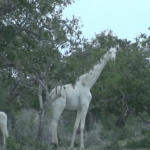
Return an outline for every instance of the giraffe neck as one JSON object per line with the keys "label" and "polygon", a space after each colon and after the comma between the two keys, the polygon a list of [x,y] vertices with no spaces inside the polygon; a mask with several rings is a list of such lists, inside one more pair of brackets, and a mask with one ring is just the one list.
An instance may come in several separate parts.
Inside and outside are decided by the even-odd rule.
{"label": "giraffe neck", "polygon": [[100,62],[93,67],[89,72],[80,76],[78,81],[76,82],[80,82],[84,87],[84,84],[87,88],[88,86],[90,90],[95,83],[99,77],[102,71],[106,64],[110,59],[109,52],[108,52],[102,57],[104,58],[100,59]]}

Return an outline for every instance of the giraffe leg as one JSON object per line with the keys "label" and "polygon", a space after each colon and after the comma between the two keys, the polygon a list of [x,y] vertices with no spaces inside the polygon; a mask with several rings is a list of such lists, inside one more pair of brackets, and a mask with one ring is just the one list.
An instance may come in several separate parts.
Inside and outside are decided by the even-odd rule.
{"label": "giraffe leg", "polygon": [[57,137],[56,129],[57,131],[57,121],[54,120],[53,119],[51,124],[52,126],[52,143],[54,146],[55,147],[59,146],[58,145],[58,141],[56,135]]}
{"label": "giraffe leg", "polygon": [[82,106],[81,115],[81,120],[80,127],[81,135],[80,148],[83,149],[84,147],[84,135],[85,121],[86,117],[89,105],[86,104]]}
{"label": "giraffe leg", "polygon": [[74,143],[76,136],[77,129],[78,129],[81,118],[81,110],[78,110],[77,113],[77,115],[74,127],[73,134],[71,142],[70,148],[74,148]]}
{"label": "giraffe leg", "polygon": [[63,97],[61,97],[59,98],[52,103],[52,107],[53,117],[51,124],[52,128],[52,144],[56,147],[58,147],[58,142],[57,131],[58,121],[60,117],[60,116],[62,113],[66,105],[66,99]]}
{"label": "giraffe leg", "polygon": [[1,124],[1,128],[3,136],[3,145],[5,148],[6,143],[6,139],[8,136],[7,123],[8,122],[2,122]]}

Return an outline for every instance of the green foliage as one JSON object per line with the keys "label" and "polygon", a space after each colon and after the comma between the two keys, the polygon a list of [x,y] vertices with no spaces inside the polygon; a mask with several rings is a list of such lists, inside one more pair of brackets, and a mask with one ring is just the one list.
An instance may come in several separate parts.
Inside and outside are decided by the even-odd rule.
{"label": "green foliage", "polygon": [[130,141],[123,147],[133,149],[145,148],[148,148],[149,150],[150,146],[149,144],[150,142],[149,138],[144,138],[142,139],[141,139],[137,141]]}
{"label": "green foliage", "polygon": [[84,73],[89,71],[103,55],[106,51],[106,47],[114,46],[118,44],[120,48],[119,49],[117,55],[116,61],[111,63],[109,61],[104,69],[100,77],[92,89],[91,88],[92,96],[91,107],[95,107],[94,111],[97,111],[97,113],[113,114],[119,116],[125,116],[130,113],[137,115],[144,113],[149,113],[150,103],[149,99],[150,95],[149,91],[150,89],[150,77],[149,79],[150,69],[149,70],[150,63],[146,58],[150,57],[149,41],[149,37],[145,36],[144,40],[140,35],[137,39],[136,43],[132,43],[126,40],[118,39],[117,36],[112,33],[112,31],[104,31],[96,36],[96,38],[91,41],[91,44],[85,42],[84,45],[85,51],[79,51],[73,52],[71,56],[66,59],[67,60],[68,70],[65,70],[70,72],[71,80],[73,84],[79,76]]}
{"label": "green foliage", "polygon": [[16,142],[15,138],[12,136],[10,136],[8,137],[6,143],[7,141],[7,149],[10,150],[21,150],[21,145],[20,144]]}
{"label": "green foliage", "polygon": [[142,129],[141,131],[141,135],[142,133],[145,137],[150,138],[150,130],[145,128],[146,129]]}
{"label": "green foliage", "polygon": [[120,148],[120,146],[118,142],[119,141],[113,141],[113,142],[105,148],[110,149],[116,149]]}
{"label": "green foliage", "polygon": [[[65,62],[64,62],[60,52],[60,48],[63,51],[68,48],[71,49],[78,46],[80,42],[80,36],[81,34],[79,24],[79,20],[75,17],[71,20],[66,19],[62,19],[62,13],[65,7],[73,2],[73,0],[65,0],[67,1],[60,0],[56,1],[50,0],[37,0],[33,2],[24,0],[23,1],[17,0],[12,0],[13,5],[6,1],[4,2],[0,2],[0,12],[1,16],[0,23],[0,68],[2,78],[4,78],[4,85],[7,85],[6,96],[5,98],[10,102],[11,106],[17,107],[16,110],[18,110],[18,107],[28,107],[39,108],[39,105],[37,103],[37,88],[38,84],[36,80],[28,77],[29,74],[33,75],[37,78],[44,79],[45,83],[47,83],[48,88],[51,89],[55,86],[63,82],[65,83],[68,78],[66,73],[65,75],[63,70],[66,70]],[[46,100],[43,98],[44,102]]]}
{"label": "green foliage", "polygon": [[100,145],[104,144],[105,149],[124,149],[129,148],[127,149],[132,149],[137,148],[135,149],[142,148],[149,148],[149,126],[141,122],[141,120],[137,117],[130,116],[127,121],[125,126],[121,128],[116,127],[114,124],[115,121],[117,117],[115,116],[109,115],[111,116],[102,116],[100,120],[99,125],[101,128],[100,136],[102,141]]}
{"label": "green foliage", "polygon": [[[113,113],[116,115],[123,114],[123,116],[127,109],[128,111],[132,109],[132,113],[138,114],[141,113],[146,110],[149,110],[150,104],[149,100],[150,94],[149,92],[150,86],[148,83],[150,82],[149,75],[149,63],[150,62],[145,59],[150,56],[150,52],[148,48],[145,52],[145,47],[139,48],[138,45],[142,44],[140,43],[130,44],[130,42],[116,39],[119,45],[121,44],[119,51],[118,50],[116,61],[113,63],[108,63],[104,69],[100,77],[96,83],[92,90],[93,100],[92,102],[94,106],[99,105],[99,111],[104,111],[109,114]],[[106,34],[105,39],[109,39]],[[149,39],[148,37],[147,42]]]}

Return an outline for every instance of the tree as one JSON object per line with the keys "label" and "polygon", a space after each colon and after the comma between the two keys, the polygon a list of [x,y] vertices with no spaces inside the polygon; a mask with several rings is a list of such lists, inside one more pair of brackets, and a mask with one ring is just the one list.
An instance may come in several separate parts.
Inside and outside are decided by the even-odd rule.
{"label": "tree", "polygon": [[89,43],[84,43],[86,48],[82,51],[78,52],[74,52],[68,59],[68,65],[71,64],[72,69],[70,69],[73,76],[75,78],[82,74],[86,71],[87,72],[100,58],[105,52],[107,47],[116,46],[114,45],[119,45],[119,49],[115,63],[109,63],[103,71],[100,77],[92,89],[92,94],[93,96],[90,107],[90,111],[95,114],[113,114],[119,118],[116,122],[119,126],[125,125],[125,121],[131,114],[141,116],[143,120],[149,113],[149,88],[150,90],[149,83],[149,62],[147,58],[150,56],[150,51],[149,44],[150,46],[150,41],[149,37],[143,34],[139,35],[136,39],[136,43],[132,43],[126,39],[120,39],[115,35],[114,35],[112,31],[104,31],[99,34]]}
{"label": "tree", "polygon": [[[67,48],[71,51],[79,46],[81,39],[80,37],[81,33],[78,19],[73,16],[72,20],[62,19],[62,15],[63,9],[73,2],[73,0],[30,0],[32,1],[24,0],[20,1],[20,0],[8,0],[0,2],[0,47],[1,51],[0,60],[0,64],[1,78],[4,85],[7,85],[7,91],[5,97],[10,103],[14,99],[11,107],[14,105],[17,110],[23,107],[33,107],[38,109],[43,107],[43,103],[48,98],[48,94],[50,90],[55,86],[65,81],[66,77],[63,81],[61,74],[61,71],[66,70],[65,62],[63,61],[63,57],[60,51],[65,51]],[[37,104],[37,95],[39,98],[39,104]]]}
{"label": "tree", "polygon": [[[65,7],[73,2],[72,0],[68,0],[64,1],[60,0],[55,1],[51,0],[31,1],[22,0],[24,1],[17,0],[11,1],[1,2],[1,18],[0,22],[1,26],[0,30],[1,34],[0,46],[1,50],[1,62],[0,60],[1,71],[5,72],[11,80],[15,77],[15,82],[18,82],[19,85],[30,86],[27,84],[33,84],[29,78],[27,78],[27,74],[33,74],[40,79],[44,77],[46,81],[51,81],[58,72],[60,68],[59,66],[63,67],[63,63],[61,59],[61,54],[58,50],[64,50],[68,47],[70,49],[78,46],[79,39],[81,33],[80,28],[78,25],[78,19],[74,17],[72,20],[62,20],[62,12]],[[51,86],[55,86],[52,82]],[[55,69],[57,65],[57,69]]]}
{"label": "tree", "polygon": [[[147,116],[149,116],[150,105],[149,100],[149,88],[150,90],[149,81],[149,62],[147,59],[150,55],[149,41],[149,37],[143,34],[136,38],[136,42],[134,43],[130,43],[130,41],[118,39],[116,39],[120,47],[120,50],[118,51],[118,55],[115,63],[107,65],[100,78],[95,86],[92,91],[94,96],[93,97],[94,101],[92,101],[94,106],[100,108],[96,111],[102,112],[100,113],[110,114],[110,113],[118,116],[122,120],[126,121],[127,117],[131,114],[143,116],[143,118]],[[105,40],[108,41],[109,43],[109,40]],[[144,117],[143,115],[144,112]]]}

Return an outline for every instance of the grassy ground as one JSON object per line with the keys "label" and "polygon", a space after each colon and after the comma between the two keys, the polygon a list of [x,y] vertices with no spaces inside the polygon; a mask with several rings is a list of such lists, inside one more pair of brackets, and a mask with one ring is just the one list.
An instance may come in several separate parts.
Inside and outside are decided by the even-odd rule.
{"label": "grassy ground", "polygon": [[[115,122],[117,118],[113,116],[101,116],[99,121],[90,131],[86,132],[85,133],[85,149],[90,150],[132,150],[130,149],[146,150],[150,149],[150,128],[149,126],[144,124],[139,118],[132,117],[128,118],[128,119],[125,126],[120,128],[119,128],[115,126]],[[9,139],[9,144],[8,144],[10,148],[7,150],[50,150],[52,149],[51,145],[51,141],[50,114],[48,115],[45,126],[43,139],[45,139],[41,142],[37,141],[36,137],[37,133],[32,123],[30,117],[32,113],[33,116],[33,111],[24,111],[19,113],[19,116],[17,116],[16,125],[15,129],[11,130],[10,131],[10,135],[13,137]],[[64,150],[69,149],[70,141],[75,120],[76,113],[71,114],[70,116],[70,112],[65,112],[61,118],[59,122],[58,130],[60,150]],[[77,136],[75,143],[75,149],[77,150],[79,149],[80,141],[80,133],[78,133]],[[2,139],[2,136],[0,136],[0,139]]]}

